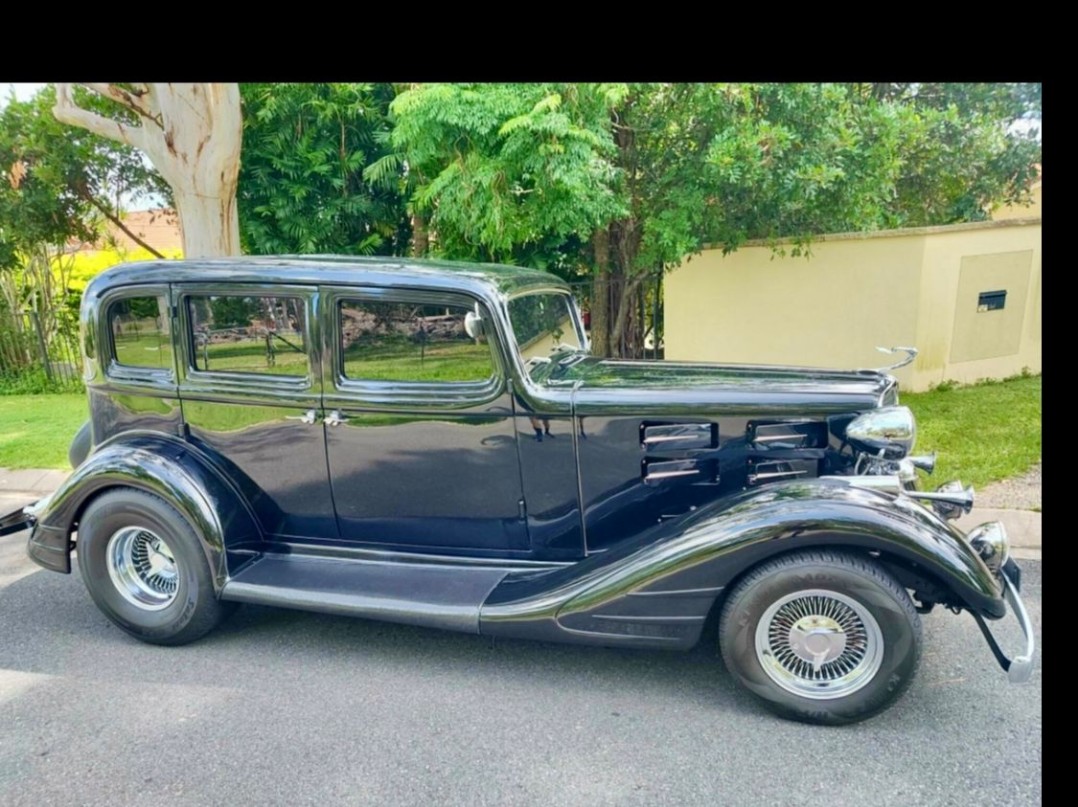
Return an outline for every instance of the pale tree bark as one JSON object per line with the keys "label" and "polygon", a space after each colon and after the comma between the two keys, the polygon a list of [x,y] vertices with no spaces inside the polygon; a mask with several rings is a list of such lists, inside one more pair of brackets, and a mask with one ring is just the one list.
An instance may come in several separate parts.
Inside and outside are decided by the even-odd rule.
{"label": "pale tree bark", "polygon": [[412,216],[411,221],[412,228],[411,245],[411,255],[414,257],[425,257],[428,251],[429,245],[429,239],[428,226],[426,216],[416,211]]}
{"label": "pale tree bark", "polygon": [[236,193],[242,141],[242,124],[239,88],[235,83],[170,83],[134,84],[130,90],[115,84],[86,83],[82,86],[138,114],[138,125],[119,122],[75,105],[70,84],[57,84],[57,102],[53,110],[57,120],[141,149],[171,187],[182,233],[185,258],[240,254],[240,248]]}

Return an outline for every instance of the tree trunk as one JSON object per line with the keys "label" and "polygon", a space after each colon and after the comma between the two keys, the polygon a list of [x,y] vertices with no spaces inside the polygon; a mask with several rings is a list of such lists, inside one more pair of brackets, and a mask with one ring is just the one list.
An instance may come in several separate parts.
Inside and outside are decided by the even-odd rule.
{"label": "tree trunk", "polygon": [[422,214],[417,212],[412,215],[411,222],[412,226],[411,247],[411,255],[414,257],[422,257],[426,256],[429,246],[429,238],[426,217]]}
{"label": "tree trunk", "polygon": [[593,233],[592,240],[596,272],[593,285],[590,315],[592,352],[597,356],[606,357],[611,355],[610,346],[610,262],[609,231],[605,228],[599,228]]}
{"label": "tree trunk", "polygon": [[241,253],[235,192],[222,196],[203,195],[191,190],[181,190],[173,186],[173,194],[183,240],[184,258],[237,255]]}
{"label": "tree trunk", "polygon": [[75,105],[70,84],[57,84],[57,102],[53,112],[58,120],[143,150],[172,189],[180,222],[186,258],[240,254],[236,193],[242,140],[242,122],[238,84],[164,83],[127,85],[88,83],[82,86],[123,106],[137,115],[139,124],[121,122]]}

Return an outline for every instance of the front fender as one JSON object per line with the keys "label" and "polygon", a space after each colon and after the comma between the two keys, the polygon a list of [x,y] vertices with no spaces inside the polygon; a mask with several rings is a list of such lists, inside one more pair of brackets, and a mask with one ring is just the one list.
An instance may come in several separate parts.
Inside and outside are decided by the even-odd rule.
{"label": "front fender", "polygon": [[596,634],[612,643],[657,646],[689,646],[698,639],[705,619],[720,592],[747,569],[772,556],[794,550],[822,546],[875,550],[929,574],[974,613],[997,619],[1007,612],[1000,585],[958,530],[909,499],[849,486],[840,480],[815,479],[774,484],[732,495],[701,508],[683,520],[656,526],[626,544],[551,573],[512,576],[493,590],[481,612],[481,628],[484,633],[554,638],[553,633],[579,633],[581,641],[596,642]]}
{"label": "front fender", "polygon": [[30,536],[29,555],[41,565],[57,571],[70,572],[71,535],[84,508],[95,495],[110,488],[127,487],[143,490],[159,496],[185,516],[199,536],[218,591],[227,578],[226,547],[261,538],[257,523],[242,496],[193,448],[179,439],[157,434],[132,433],[118,436],[95,451],[34,514],[36,522]]}

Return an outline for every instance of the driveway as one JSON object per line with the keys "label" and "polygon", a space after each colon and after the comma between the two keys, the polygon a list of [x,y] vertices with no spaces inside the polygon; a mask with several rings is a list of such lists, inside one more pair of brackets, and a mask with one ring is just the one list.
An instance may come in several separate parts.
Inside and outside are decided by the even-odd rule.
{"label": "driveway", "polygon": [[[584,648],[490,639],[352,619],[246,606],[216,632],[187,648],[159,648],[138,643],[111,626],[92,604],[79,579],[39,570],[24,557],[25,534],[0,539],[0,803],[7,805],[377,804],[544,805],[955,805],[1041,803],[1041,680],[1039,667],[1028,686],[1008,686],[971,618],[938,611],[925,618],[926,653],[918,680],[897,707],[867,723],[839,729],[811,728],[774,719],[733,684],[711,644],[687,654]],[[1041,614],[1040,562],[1023,560],[1025,600],[1038,627]]]}

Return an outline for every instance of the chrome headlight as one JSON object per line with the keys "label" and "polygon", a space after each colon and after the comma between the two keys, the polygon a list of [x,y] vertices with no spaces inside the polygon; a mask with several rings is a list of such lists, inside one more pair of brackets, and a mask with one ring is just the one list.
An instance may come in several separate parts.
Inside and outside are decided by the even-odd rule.
{"label": "chrome headlight", "polygon": [[998,573],[1009,556],[1009,541],[1004,525],[999,521],[985,523],[974,528],[967,535],[967,539],[989,569],[994,573]]}
{"label": "chrome headlight", "polygon": [[904,406],[889,406],[879,408],[862,414],[848,424],[845,434],[846,440],[856,450],[874,457],[880,457],[882,452],[882,459],[898,460],[906,456],[912,448],[916,437],[915,419],[910,409]]}

